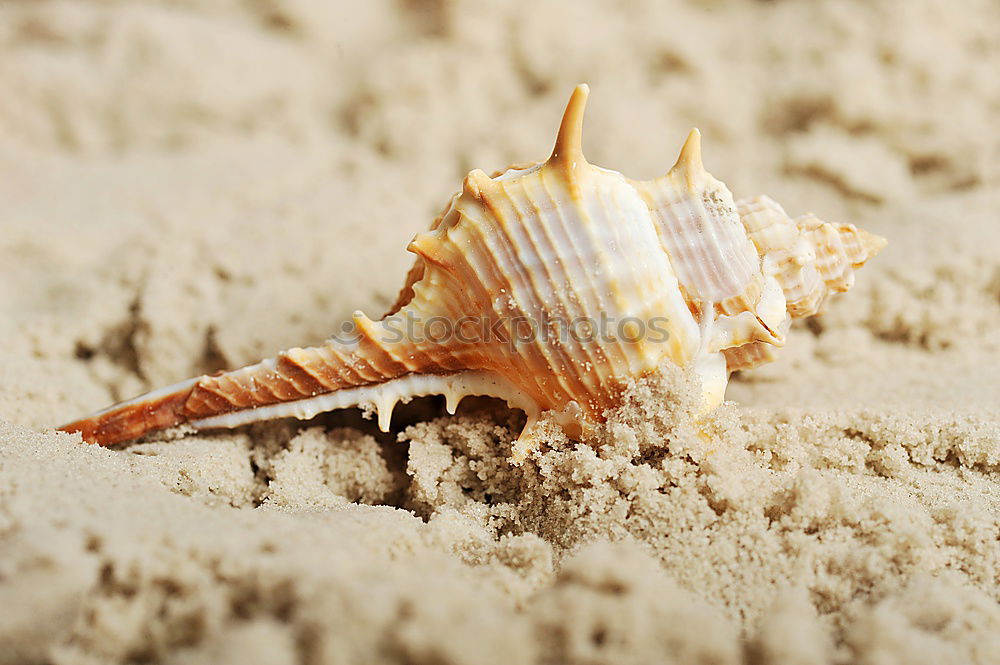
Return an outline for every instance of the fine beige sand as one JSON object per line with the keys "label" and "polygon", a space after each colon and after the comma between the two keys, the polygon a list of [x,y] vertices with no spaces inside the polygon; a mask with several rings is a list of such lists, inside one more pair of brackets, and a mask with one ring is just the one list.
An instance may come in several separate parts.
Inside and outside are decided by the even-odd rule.
{"label": "fine beige sand", "polygon": [[[0,663],[754,663],[997,663],[1000,657],[1000,9],[996,2],[681,2],[330,2],[323,0],[0,1]],[[428,224],[470,170],[546,158],[568,93],[581,80],[593,86],[584,143],[592,163],[648,178],[668,168],[690,126],[702,128],[706,167],[740,196],[768,193],[794,215],[809,211],[885,235],[891,242],[825,314],[793,329],[780,362],[734,377],[725,403],[697,433],[691,382],[675,368],[636,382],[597,440],[576,444],[552,426],[534,456],[520,467],[506,461],[524,416],[489,400],[467,400],[453,418],[432,398],[399,409],[387,436],[352,410],[306,422],[278,421],[226,433],[174,434],[112,451],[91,446],[52,427],[144,390],[323,340],[357,308],[378,317],[393,301],[411,262],[405,242]]]}

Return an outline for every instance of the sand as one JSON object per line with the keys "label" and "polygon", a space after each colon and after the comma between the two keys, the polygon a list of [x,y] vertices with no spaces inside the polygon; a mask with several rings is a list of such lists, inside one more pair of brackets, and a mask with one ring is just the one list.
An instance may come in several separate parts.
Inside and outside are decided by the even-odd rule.
{"label": "sand", "polygon": [[[995,2],[904,2],[397,2],[45,0],[0,5],[0,663],[987,663],[1000,661],[1000,148],[999,9]],[[524,417],[488,400],[468,400],[453,418],[433,399],[400,410],[387,436],[353,410],[304,423],[280,421],[224,433],[177,434],[115,450],[90,447],[52,427],[146,389],[322,340],[357,307],[376,317],[391,304],[411,262],[404,244],[430,222],[470,168],[494,169],[547,156],[566,95],[581,80],[593,86],[584,144],[592,162],[644,178],[666,169],[691,125],[702,128],[706,166],[739,196],[767,192],[789,210],[857,224],[889,238],[890,245],[824,315],[793,329],[780,362],[733,377],[726,403],[698,430],[690,378],[671,368],[637,382],[596,440],[581,445],[550,426],[533,458],[519,467],[507,459]]]}

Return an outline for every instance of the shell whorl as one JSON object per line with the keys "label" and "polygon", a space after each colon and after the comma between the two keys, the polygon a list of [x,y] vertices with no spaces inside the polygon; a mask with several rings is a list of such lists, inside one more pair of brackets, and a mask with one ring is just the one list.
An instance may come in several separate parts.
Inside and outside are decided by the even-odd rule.
{"label": "shell whorl", "polygon": [[230,427],[271,417],[310,417],[322,411],[356,405],[378,411],[380,427],[387,430],[393,405],[419,395],[446,394],[450,412],[465,394],[490,394],[528,412],[529,424],[545,410],[572,433],[589,430],[617,403],[625,383],[667,362],[692,367],[702,380],[706,409],[721,402],[729,372],[766,362],[783,343],[791,318],[815,313],[831,292],[849,289],[856,269],[885,245],[883,240],[847,224],[831,225],[807,215],[793,220],[767,196],[735,202],[729,190],[704,169],[699,131],[691,131],[674,166],[660,178],[641,182],[587,163],[582,150],[583,119],[589,88],[581,84],[571,95],[550,157],[543,163],[509,168],[492,176],[478,169],[468,173],[462,188],[428,230],[415,236],[407,248],[418,257],[393,308],[378,322],[356,312],[354,340],[332,340],[318,347],[290,350],[246,368],[192,379],[112,407],[61,429],[82,432],[85,440],[106,444],[132,439],[148,431],[187,422],[197,427]]}

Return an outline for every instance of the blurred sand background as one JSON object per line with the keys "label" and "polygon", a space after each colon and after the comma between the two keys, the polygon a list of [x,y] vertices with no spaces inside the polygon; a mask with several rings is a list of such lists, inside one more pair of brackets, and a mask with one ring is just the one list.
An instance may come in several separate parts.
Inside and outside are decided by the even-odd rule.
{"label": "blurred sand background", "polygon": [[[0,1],[0,663],[956,663],[1000,661],[1000,60],[1000,7],[994,2],[745,2],[720,0],[657,2],[328,2],[321,0]],[[648,178],[668,168],[690,126],[702,128],[706,166],[739,197],[767,192],[794,215],[811,211],[830,221],[851,221],[891,242],[825,315],[793,330],[781,362],[735,377],[708,442],[691,435],[690,397],[665,375],[636,384],[600,446],[580,446],[553,432],[547,448],[522,468],[505,461],[518,418],[495,404],[469,402],[457,417],[444,417],[433,399],[400,411],[387,438],[352,411],[304,425],[289,421],[104,451],[51,427],[146,389],[322,340],[357,307],[376,317],[393,301],[411,262],[404,244],[432,220],[471,167],[490,171],[548,155],[567,95],[582,80],[592,84],[584,146],[592,163]]]}

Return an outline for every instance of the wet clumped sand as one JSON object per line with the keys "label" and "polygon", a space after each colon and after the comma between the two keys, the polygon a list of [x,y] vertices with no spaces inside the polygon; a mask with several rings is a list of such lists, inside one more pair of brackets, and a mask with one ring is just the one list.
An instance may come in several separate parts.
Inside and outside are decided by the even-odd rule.
{"label": "wet clumped sand", "polygon": [[[196,2],[17,2],[0,5],[0,261],[0,663],[373,663],[986,663],[1000,661],[1000,230],[1000,143],[992,130],[1000,103],[999,9],[991,3],[816,3],[459,3]],[[635,382],[592,441],[576,443],[550,422],[524,464],[508,461],[524,415],[487,399],[467,399],[454,417],[434,398],[400,407],[387,436],[354,411],[217,433],[173,433],[119,449],[90,447],[52,427],[139,391],[325,339],[357,306],[372,312],[391,306],[412,258],[399,249],[429,222],[466,171],[545,157],[566,91],[584,79],[594,88],[585,140],[589,160],[652,178],[670,166],[677,137],[696,124],[706,136],[705,165],[742,195],[768,191],[793,211],[859,224],[891,242],[823,316],[792,328],[780,361],[733,377],[727,403],[700,422],[694,379],[673,366]]]}

